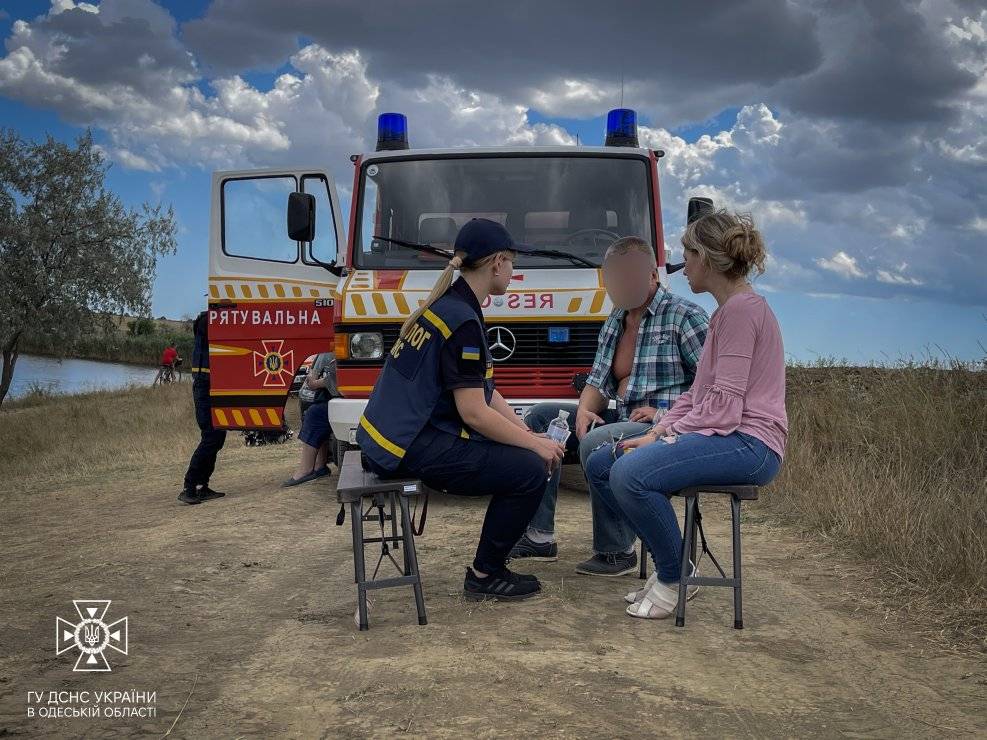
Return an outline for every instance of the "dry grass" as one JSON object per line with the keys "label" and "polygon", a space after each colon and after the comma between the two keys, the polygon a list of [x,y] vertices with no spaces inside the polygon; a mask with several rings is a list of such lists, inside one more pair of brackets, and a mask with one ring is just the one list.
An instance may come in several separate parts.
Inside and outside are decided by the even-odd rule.
{"label": "dry grass", "polygon": [[772,511],[874,564],[875,580],[898,609],[922,613],[923,618],[932,619],[946,636],[987,647],[987,394],[987,373],[959,366],[927,364],[887,368],[814,367],[789,369],[787,402],[791,428],[785,465],[763,502]]}
{"label": "dry grass", "polygon": [[50,396],[35,394],[4,404],[0,412],[0,480],[7,482],[22,480],[34,486],[51,479],[62,479],[69,471],[73,477],[107,476],[115,470],[137,467],[166,460],[185,462],[198,439],[189,383],[154,387],[132,387],[124,390],[96,392],[72,396]]}
{"label": "dry grass", "polygon": [[[958,643],[987,646],[987,428],[987,374],[958,367],[914,366],[893,369],[832,367],[792,368],[789,372],[788,410],[792,429],[783,471],[755,509],[796,525],[838,549],[871,562],[880,593],[892,609],[916,612]],[[32,492],[64,478],[110,477],[113,471],[170,461],[182,467],[198,438],[188,384],[52,398],[36,395],[5,405],[0,412],[0,479],[8,486],[20,481]]]}

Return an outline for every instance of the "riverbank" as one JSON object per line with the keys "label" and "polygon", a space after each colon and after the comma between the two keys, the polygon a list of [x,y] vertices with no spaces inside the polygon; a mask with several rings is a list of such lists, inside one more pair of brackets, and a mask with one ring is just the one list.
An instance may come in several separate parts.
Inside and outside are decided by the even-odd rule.
{"label": "riverbank", "polygon": [[195,338],[190,332],[169,330],[134,336],[122,332],[88,335],[67,346],[59,345],[43,337],[27,336],[20,341],[20,353],[52,357],[123,363],[157,368],[163,351],[173,340],[181,357],[190,358]]}
{"label": "riverbank", "polygon": [[151,386],[158,372],[158,367],[139,364],[114,363],[73,358],[62,358],[23,354],[18,359],[16,371],[3,406],[18,402],[45,403],[53,396],[76,395],[101,390],[117,390],[132,386]]}
{"label": "riverbank", "polygon": [[[372,736],[398,734],[422,737],[567,736],[678,736],[824,737],[841,735],[932,737],[987,734],[987,671],[981,656],[938,636],[921,613],[905,611],[873,589],[874,560],[856,555],[840,536],[813,534],[784,510],[795,486],[810,487],[821,457],[789,451],[787,478],[767,489],[744,513],[745,630],[734,631],[728,591],[706,589],[689,604],[687,627],[627,618],[620,594],[639,583],[636,578],[600,579],[574,575],[575,564],[587,555],[591,528],[584,484],[576,468],[566,468],[559,503],[560,561],[524,565],[545,583],[545,594],[522,604],[473,604],[460,598],[463,569],[471,557],[486,501],[436,496],[418,548],[430,624],[418,627],[410,591],[398,589],[376,593],[369,633],[356,632],[352,622],[355,596],[348,526],[335,528],[334,477],[289,490],[278,486],[297,460],[298,442],[250,449],[231,433],[212,482],[227,497],[191,508],[174,501],[189,454],[198,437],[187,385],[91,394],[0,410],[0,504],[4,511],[5,556],[1,561],[0,615],[8,649],[0,690],[0,734],[164,734],[174,722],[178,736]],[[130,619],[129,655],[107,652],[118,686],[156,692],[156,717],[141,719],[27,719],[27,691],[92,691],[99,676],[72,672],[75,655],[54,655],[50,632],[55,616],[74,618],[71,600],[81,595],[112,600],[109,617]],[[839,387],[839,378],[792,379],[793,440],[817,453],[842,437],[816,418],[805,393],[825,399]],[[715,552],[729,563],[728,508],[709,504],[703,518]],[[867,447],[848,444],[842,462],[852,465]],[[297,428],[297,404],[289,403],[288,423]]]}

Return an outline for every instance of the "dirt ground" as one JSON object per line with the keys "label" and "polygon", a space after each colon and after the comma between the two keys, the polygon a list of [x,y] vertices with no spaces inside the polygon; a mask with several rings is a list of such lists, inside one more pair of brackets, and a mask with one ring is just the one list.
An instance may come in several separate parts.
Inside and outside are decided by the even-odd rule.
{"label": "dirt ground", "polygon": [[[174,725],[170,737],[456,737],[841,736],[862,737],[987,736],[987,666],[978,656],[954,654],[871,606],[862,606],[854,567],[761,518],[755,502],[744,520],[745,630],[733,631],[730,591],[705,589],[689,606],[686,627],[627,618],[622,597],[637,578],[600,579],[574,575],[574,565],[588,554],[591,516],[577,469],[567,469],[559,509],[560,562],[529,566],[544,582],[546,594],[522,604],[472,604],[460,598],[464,565],[471,559],[485,501],[441,497],[431,502],[427,531],[418,543],[430,624],[418,627],[410,588],[378,592],[368,633],[355,630],[349,523],[337,529],[333,479],[282,491],[278,486],[295,459],[298,444],[248,449],[232,434],[213,483],[228,497],[191,508],[175,502],[184,460],[117,474],[112,480],[74,481],[69,460],[62,479],[36,487],[0,485],[2,548],[0,559],[0,736],[162,736]],[[113,599],[107,618],[129,617],[129,656],[107,651],[112,673],[73,673],[75,653],[56,656],[52,632],[56,615],[76,622],[72,600]],[[154,719],[27,719],[28,692],[128,690],[156,691]],[[726,507],[708,506],[705,517],[721,562],[729,562]]]}

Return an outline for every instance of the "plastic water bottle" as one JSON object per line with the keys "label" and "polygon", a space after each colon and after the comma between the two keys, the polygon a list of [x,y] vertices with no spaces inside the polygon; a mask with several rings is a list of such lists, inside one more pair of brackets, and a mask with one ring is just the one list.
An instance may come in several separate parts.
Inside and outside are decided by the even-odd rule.
{"label": "plastic water bottle", "polygon": [[567,420],[570,413],[564,410],[560,410],[558,416],[549,425],[547,431],[547,436],[562,445],[566,445],[565,444],[571,433]]}
{"label": "plastic water bottle", "polygon": [[[564,410],[560,410],[558,416],[549,425],[547,431],[547,437],[564,446],[570,435],[570,429],[567,420],[570,413]],[[554,474],[553,469],[547,477],[550,481]]]}
{"label": "plastic water bottle", "polygon": [[654,416],[654,422],[657,423],[663,416],[669,412],[669,402],[663,399],[659,400],[655,415]]}
{"label": "plastic water bottle", "polygon": [[[654,416],[652,430],[661,424],[661,418],[669,412],[669,402],[666,400],[660,400]],[[674,443],[677,438],[675,435],[663,436],[661,439],[667,443]]]}

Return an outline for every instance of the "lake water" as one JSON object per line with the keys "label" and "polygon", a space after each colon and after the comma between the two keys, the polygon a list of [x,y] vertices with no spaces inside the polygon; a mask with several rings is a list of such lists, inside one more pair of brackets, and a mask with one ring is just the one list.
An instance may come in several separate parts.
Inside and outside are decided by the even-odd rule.
{"label": "lake water", "polygon": [[77,359],[65,359],[60,361],[54,358],[21,354],[17,362],[8,398],[16,398],[27,394],[35,385],[43,387],[54,393],[71,394],[97,390],[122,388],[131,385],[151,385],[158,370],[152,367]]}

